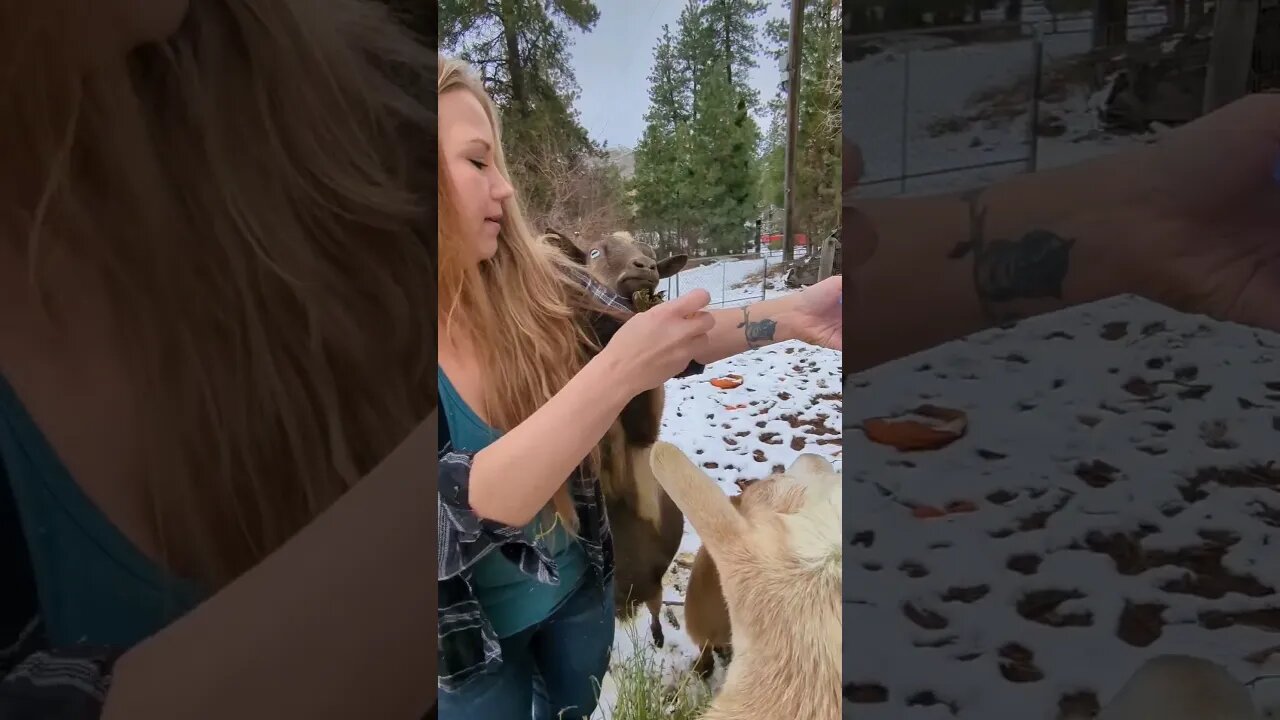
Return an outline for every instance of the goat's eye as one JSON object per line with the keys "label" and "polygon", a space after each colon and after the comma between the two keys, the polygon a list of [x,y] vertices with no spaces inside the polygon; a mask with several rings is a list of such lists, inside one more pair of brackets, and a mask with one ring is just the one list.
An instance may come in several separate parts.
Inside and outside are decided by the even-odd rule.
{"label": "goat's eye", "polygon": [[599,248],[595,248],[597,249],[592,249],[589,253],[589,258],[594,259],[598,258],[602,252]]}

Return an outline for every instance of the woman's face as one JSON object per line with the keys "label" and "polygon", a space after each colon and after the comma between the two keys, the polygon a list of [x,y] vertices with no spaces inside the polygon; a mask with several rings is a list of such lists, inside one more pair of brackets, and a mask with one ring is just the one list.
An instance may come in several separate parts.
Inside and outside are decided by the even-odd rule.
{"label": "woman's face", "polygon": [[500,173],[494,163],[495,140],[492,127],[481,103],[470,91],[455,90],[442,94],[438,101],[442,158],[451,181],[466,243],[473,251],[472,257],[477,262],[491,258],[496,252],[504,201],[513,195],[513,187]]}

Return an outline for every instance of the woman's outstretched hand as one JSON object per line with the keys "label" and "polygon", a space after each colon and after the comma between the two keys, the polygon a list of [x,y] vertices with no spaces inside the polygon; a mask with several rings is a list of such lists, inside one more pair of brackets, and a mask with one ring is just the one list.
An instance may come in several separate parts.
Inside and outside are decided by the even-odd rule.
{"label": "woman's outstretched hand", "polygon": [[843,276],[835,275],[806,288],[795,295],[795,302],[786,313],[786,320],[795,338],[807,343],[842,351],[843,311]]}
{"label": "woman's outstretched hand", "polygon": [[1277,162],[1280,158],[1280,94],[1264,93],[1245,97],[1172,132],[1134,156],[1136,186],[1128,196],[1134,241],[1127,262],[1137,269],[1145,266],[1134,290],[1154,300],[1185,311],[1280,331],[1280,181],[1277,177]]}
{"label": "woman's outstretched hand", "polygon": [[624,323],[599,355],[609,363],[612,372],[634,395],[660,386],[684,370],[696,356],[704,351],[708,342],[707,333],[715,326],[715,320],[705,309],[710,301],[710,294],[704,289],[696,289],[675,299],[662,303],[634,316]]}

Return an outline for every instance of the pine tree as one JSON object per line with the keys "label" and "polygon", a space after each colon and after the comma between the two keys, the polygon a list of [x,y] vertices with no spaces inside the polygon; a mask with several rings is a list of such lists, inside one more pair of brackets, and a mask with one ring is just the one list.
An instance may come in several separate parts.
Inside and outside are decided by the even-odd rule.
{"label": "pine tree", "polygon": [[667,27],[655,49],[650,81],[650,101],[644,136],[636,150],[635,176],[631,185],[639,227],[675,238],[685,252],[716,253],[740,252],[748,235],[745,227],[755,216],[758,189],[756,160],[760,133],[750,113],[757,101],[747,78],[759,46],[752,18],[762,13],[764,5],[756,0],[688,0],[674,34]]}
{"label": "pine tree", "polygon": [[[801,74],[796,145],[795,232],[803,233],[815,240],[838,226],[841,178],[840,150],[842,94],[841,86],[842,70],[840,55],[841,24],[840,9],[832,3],[809,0],[804,9],[800,74]],[[768,165],[767,182],[778,184],[762,188],[762,200],[781,198],[783,177],[783,150],[775,146],[767,149],[776,154],[777,166]],[[790,29],[786,21],[770,21],[766,31],[773,47],[771,53],[778,61],[786,55]],[[780,90],[774,101],[775,107],[785,105],[785,98]],[[777,140],[778,146],[786,142],[784,136]]]}
{"label": "pine tree", "polygon": [[750,87],[748,77],[749,71],[757,66],[755,58],[760,49],[754,19],[763,15],[767,4],[761,0],[706,0],[703,10],[703,14],[706,30],[713,38],[717,63],[722,64],[728,84],[747,97],[749,108],[754,109],[758,103],[757,93]]}
{"label": "pine tree", "polygon": [[601,149],[590,140],[573,105],[580,95],[569,60],[567,29],[589,32],[599,19],[599,12],[591,0],[495,0],[481,4],[472,0],[440,0],[439,7],[441,49],[446,54],[454,54],[471,64],[482,77],[502,116],[503,142],[511,172],[533,219],[546,214],[553,200],[548,178],[549,169],[565,166],[579,167],[587,158],[599,157]]}
{"label": "pine tree", "polygon": [[758,130],[748,111],[746,97],[728,83],[728,77],[720,66],[712,66],[704,75],[690,134],[696,141],[691,148],[689,161],[697,194],[697,225],[704,250],[718,254],[741,252],[746,235],[744,225],[754,218],[756,203],[755,160]]}
{"label": "pine tree", "polygon": [[664,25],[660,39],[654,51],[654,63],[649,75],[649,106],[645,114],[646,128],[635,150],[635,171],[631,184],[637,225],[669,237],[680,225],[680,189],[675,181],[682,165],[678,133],[691,114],[687,105],[687,86],[669,26]]}

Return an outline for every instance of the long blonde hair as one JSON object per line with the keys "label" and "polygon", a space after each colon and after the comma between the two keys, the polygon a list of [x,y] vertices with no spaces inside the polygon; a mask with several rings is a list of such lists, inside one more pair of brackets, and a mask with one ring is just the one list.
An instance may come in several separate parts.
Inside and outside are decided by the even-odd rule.
{"label": "long blonde hair", "polygon": [[[440,308],[443,332],[464,332],[474,346],[486,377],[484,405],[485,418],[502,432],[514,428],[561,390],[599,348],[594,337],[584,331],[582,312],[609,313],[589,299],[569,274],[575,268],[559,249],[531,231],[522,210],[518,192],[505,201],[495,256],[478,264],[466,259],[468,240],[456,230],[451,184],[442,158],[438,160],[438,206],[440,214]],[[439,97],[449,92],[470,92],[481,102],[495,135],[494,166],[504,178],[511,179],[502,147],[500,121],[492,101],[479,79],[464,62],[446,58],[440,60],[437,90]],[[549,506],[572,533],[577,531],[578,521],[567,482],[555,492]],[[598,447],[585,461],[598,468],[601,453]],[[462,323],[452,322],[458,316],[466,319]]]}
{"label": "long blonde hair", "polygon": [[413,147],[434,132],[434,110],[422,103],[435,58],[377,3],[358,0],[191,0],[188,15],[173,37],[135,49],[122,64],[85,71],[61,50],[84,16],[55,3],[6,3],[0,25],[0,151],[6,166],[0,185],[0,242],[15,243],[56,322],[58,295],[42,285],[41,263],[54,251],[71,256],[102,278],[124,338],[143,415],[147,489],[167,566],[213,591],[261,560],[336,500],[406,437],[434,406],[434,270],[425,168],[411,166],[428,154]]}

